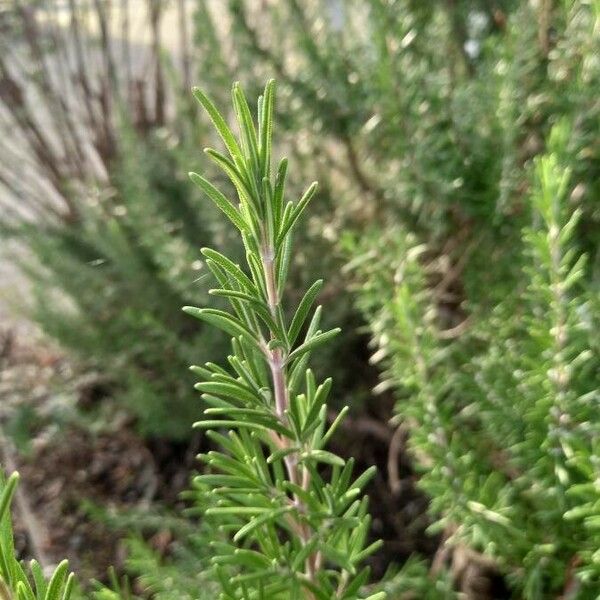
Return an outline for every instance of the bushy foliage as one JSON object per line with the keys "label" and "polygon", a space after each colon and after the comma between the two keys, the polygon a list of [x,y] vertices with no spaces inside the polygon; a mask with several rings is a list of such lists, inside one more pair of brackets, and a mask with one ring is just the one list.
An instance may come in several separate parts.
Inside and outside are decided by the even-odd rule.
{"label": "bushy foliage", "polygon": [[[234,72],[258,96],[257,82],[275,74],[281,81],[277,116],[283,130],[279,143],[298,165],[287,181],[294,194],[309,173],[322,181],[320,199],[290,261],[290,306],[298,305],[317,271],[327,277],[330,320],[358,325],[354,314],[345,307],[343,289],[356,280],[356,304],[368,322],[383,375],[377,391],[393,390],[397,403],[396,423],[407,430],[422,489],[431,497],[432,532],[442,533],[442,547],[468,547],[504,573],[517,594],[531,600],[562,595],[592,599],[598,586],[598,340],[592,335],[598,324],[599,229],[598,68],[600,12],[597,1],[533,2],[464,0],[430,3],[407,0],[254,2],[250,0],[228,0],[215,18],[208,3],[199,3],[195,24],[201,79],[221,105]],[[208,301],[194,280],[210,269],[221,280],[221,305],[199,314],[223,324],[221,308],[229,299],[241,325],[281,331],[269,352],[296,352],[283,323],[294,313],[272,315],[264,300],[259,223],[275,223],[261,202],[277,187],[263,181],[264,167],[245,106],[235,97],[243,122],[241,143],[225,134],[233,159],[214,155],[239,188],[241,173],[249,178],[248,209],[237,216],[206,180],[196,178],[203,189],[259,240],[246,274],[235,267],[244,253],[181,177],[181,151],[170,136],[145,135],[142,142],[126,127],[118,130],[124,146],[97,198],[81,202],[80,219],[59,226],[27,227],[23,238],[43,265],[30,271],[38,284],[37,316],[49,332],[106,372],[145,432],[181,437],[197,408],[182,370],[189,357],[211,361],[201,387],[217,414],[231,410],[210,386],[248,384],[253,403],[261,399],[269,371],[255,364],[256,374],[240,368],[249,350],[238,341],[227,374],[215,362],[225,354],[222,339],[209,328],[197,329],[176,310],[181,305]],[[223,584],[234,598],[270,572],[264,558],[278,553],[285,505],[266,508],[253,480],[236,496],[226,487],[212,512]],[[256,433],[231,438],[212,433],[244,467],[243,478],[270,477],[282,500],[288,447],[272,460],[284,474],[251,459],[273,449]],[[363,398],[365,382],[354,374],[366,366],[353,356],[357,338],[353,330],[314,371],[348,373],[340,395]],[[411,561],[389,594],[413,589],[417,597],[451,597],[446,579],[435,584],[424,562]],[[158,594],[185,593],[196,579],[166,584],[179,567],[169,563],[162,583],[152,556],[136,545],[137,573],[148,567],[147,585]],[[259,547],[266,531],[276,541],[259,559],[246,547],[243,570],[230,538],[242,528]],[[300,406],[324,391],[309,374],[293,428],[277,434],[296,441],[308,421]],[[197,480],[199,507],[218,501],[205,487],[238,475],[211,472]],[[236,405],[236,420],[255,418],[272,425],[274,417],[256,403],[253,414]],[[230,454],[219,452],[206,457],[209,466],[230,469]],[[281,555],[291,561],[302,544],[290,533]],[[325,484],[307,501],[316,511],[331,490]],[[223,251],[197,260],[195,248],[209,244]],[[350,267],[340,274],[337,250],[345,251]],[[244,503],[266,519],[234,513]],[[337,542],[328,546],[329,561],[340,565]],[[232,290],[224,263],[241,279]],[[265,573],[242,579],[263,560]],[[329,590],[339,570],[318,583]],[[307,459],[315,473],[311,485],[325,474]],[[291,586],[278,570],[272,581]],[[346,471],[329,464],[335,479]],[[258,313],[246,323],[249,303]],[[48,283],[59,292],[48,301]],[[216,25],[226,12],[227,28]]]}
{"label": "bushy foliage", "polygon": [[[189,423],[198,412],[184,371],[190,353],[206,358],[223,356],[224,348],[212,331],[189,322],[177,309],[199,295],[197,280],[204,275],[195,250],[208,243],[231,245],[210,206],[198,211],[198,194],[185,176],[181,161],[204,135],[202,125],[195,117],[188,93],[175,99],[190,72],[179,73],[161,47],[160,28],[167,7],[162,3],[149,3],[142,8],[148,15],[134,18],[126,4],[119,16],[101,3],[71,2],[64,10],[29,2],[6,9],[0,62],[2,122],[1,160],[0,177],[0,233],[10,255],[3,259],[19,263],[30,284],[20,306],[55,340],[78,359],[78,367],[98,373],[98,383],[90,397],[102,399],[99,412],[112,415],[124,412],[134,416],[142,434],[179,439],[189,437]],[[133,23],[136,19],[152,41],[147,47],[136,44]],[[188,40],[182,31],[181,52],[189,55]],[[180,6],[179,17],[185,17],[185,7]]]}
{"label": "bushy foliage", "polygon": [[[167,99],[179,93],[180,77],[166,56],[150,56],[147,61],[156,64],[156,78],[135,93],[139,66],[116,60],[109,47],[96,48],[94,40],[84,36],[82,54],[101,52],[102,62],[115,68],[116,81],[98,65],[79,76],[83,85],[74,89],[50,79],[42,90],[45,103],[37,106],[26,90],[18,94],[22,102],[13,126],[33,148],[25,148],[39,163],[34,181],[42,186],[22,193],[6,175],[12,155],[2,146],[7,162],[0,171],[0,184],[16,197],[12,203],[1,195],[0,236],[16,243],[10,259],[19,264],[31,285],[31,295],[23,306],[44,331],[79,360],[80,367],[98,372],[98,396],[102,397],[101,409],[112,415],[114,406],[134,416],[143,435],[185,439],[199,407],[190,393],[189,376],[180,374],[188,355],[202,360],[223,358],[225,351],[218,334],[178,313],[178,308],[202,296],[200,281],[206,274],[195,250],[206,245],[225,248],[235,257],[242,246],[223,228],[211,206],[199,204],[199,193],[184,176],[184,159],[213,135],[188,101],[187,94],[170,104]],[[84,21],[97,18],[111,32],[110,11],[75,4],[70,9],[72,31],[56,31],[48,46],[42,46],[41,20],[55,18],[43,9],[10,13],[13,34],[28,26],[40,39],[36,48],[22,48],[27,60],[22,77],[13,76],[19,62],[6,66],[6,85],[25,80],[34,91],[45,85],[44,77],[28,80],[29,68],[42,70],[46,63],[68,71],[60,62],[71,51],[78,26],[85,33]],[[218,47],[219,24],[212,19],[204,2],[197,7],[196,48],[201,56],[196,66],[204,85],[217,99],[228,93],[230,70],[226,59],[227,51]],[[298,295],[304,282],[312,276],[311,262],[296,259],[292,296]],[[334,314],[345,324],[354,324],[349,302],[338,306]],[[9,94],[0,97],[8,113],[19,108]],[[72,148],[78,144],[93,157],[84,161]],[[43,155],[36,155],[35,136],[42,136]],[[333,272],[340,262],[331,257],[324,266]],[[44,123],[44,115],[54,108],[57,114]],[[60,181],[47,183],[48,171]],[[52,144],[53,136],[60,140],[59,149]],[[344,335],[354,338],[352,326]],[[297,176],[288,183],[295,190]],[[65,127],[71,117],[73,130]],[[152,3],[161,15],[160,3]],[[210,54],[210,65],[202,61]]]}
{"label": "bushy foliage", "polygon": [[[319,384],[307,364],[313,351],[338,333],[338,329],[323,331],[319,328],[321,308],[312,309],[323,282],[317,280],[304,295],[290,319],[283,301],[292,251],[292,234],[317,188],[314,182],[297,202],[286,201],[287,159],[280,160],[276,175],[271,173],[275,88],[272,80],[258,101],[256,126],[241,88],[235,84],[232,95],[241,134],[237,140],[209,98],[197,88],[194,93],[211,118],[231,157],[208,148],[207,154],[224,170],[236,190],[239,204],[231,201],[206,178],[191,172],[190,177],[239,230],[246,252],[247,271],[216,250],[203,249],[207,265],[221,287],[210,292],[229,300],[232,312],[211,308],[184,307],[184,311],[231,335],[230,371],[210,361],[191,369],[204,379],[195,387],[203,393],[208,418],[197,423],[221,449],[203,456],[208,470],[194,479],[194,493],[213,551],[208,586],[217,581],[221,599],[309,598],[327,600],[333,597],[350,600],[364,596],[370,569],[358,567],[380,544],[368,541],[370,520],[361,490],[373,474],[373,467],[353,480],[353,459],[347,461],[325,449],[348,409],[344,409],[331,424],[327,423],[327,398],[332,385],[331,378]],[[159,582],[147,571],[140,579],[158,597],[184,593],[187,586],[199,584],[198,577]],[[54,600],[62,588],[67,563],[61,563],[43,599]],[[115,581],[112,590],[104,588],[93,594],[97,598],[133,598],[128,588]],[[4,514],[17,481],[14,475],[2,496],[0,517]],[[28,584],[24,575],[18,583],[7,569],[8,584],[20,595]],[[386,598],[385,592],[367,593],[369,600]],[[73,582],[71,577],[63,599],[68,600]],[[144,556],[142,570],[152,561],[151,556]],[[5,533],[12,550],[10,523]],[[41,575],[39,568],[33,568],[36,581]]]}
{"label": "bushy foliage", "polygon": [[131,129],[123,128],[120,140],[122,152],[114,172],[112,186],[91,190],[78,202],[79,216],[77,222],[23,223],[18,228],[19,239],[27,240],[29,252],[19,254],[18,258],[32,281],[31,313],[49,335],[76,354],[84,366],[99,371],[105,392],[136,418],[140,429],[145,434],[177,438],[187,438],[190,424],[198,413],[185,369],[189,355],[218,358],[224,351],[224,346],[210,329],[195,326],[177,310],[201,294],[197,280],[205,275],[196,256],[197,248],[220,236],[211,208],[200,209],[197,195],[180,173],[179,148],[168,150],[167,141],[157,135],[143,141]]}
{"label": "bushy foliage", "polygon": [[[368,224],[401,223],[454,264],[467,247],[471,255],[460,262],[460,283],[479,303],[495,304],[518,276],[510,250],[518,254],[528,187],[527,162],[544,150],[544,142],[556,118],[568,114],[574,131],[567,153],[577,198],[587,217],[586,238],[599,222],[594,200],[598,192],[598,152],[593,133],[598,119],[597,88],[598,10],[594,3],[479,2],[425,3],[406,0],[355,2],[287,2],[261,6],[243,0],[232,0],[229,4],[235,39],[234,52],[249,86],[265,73],[276,73],[281,81],[282,124],[293,137],[305,168],[319,173],[325,191],[333,200],[333,210],[319,233],[337,240],[340,231],[355,227],[359,232]],[[504,285],[490,285],[486,257],[501,247],[507,251],[495,268],[502,269]],[[271,32],[268,37],[259,35],[265,28]]]}
{"label": "bushy foliage", "polygon": [[[589,484],[565,495],[585,494],[583,513],[564,504],[555,538],[548,534],[546,507],[539,503],[539,521],[512,496],[517,486],[554,492],[556,484],[538,474],[517,478],[512,453],[526,450],[505,446],[533,426],[515,406],[524,390],[515,384],[508,362],[519,372],[553,369],[550,346],[540,359],[542,333],[551,339],[556,326],[540,319],[535,325],[517,317],[541,303],[557,283],[547,271],[542,282],[543,257],[534,230],[548,219],[548,211],[536,197],[555,193],[563,208],[554,215],[554,227],[569,229],[570,243],[563,249],[568,263],[584,252],[589,259],[568,299],[574,346],[569,350],[583,361],[597,352],[593,336],[582,337],[586,322],[595,323],[598,262],[597,172],[599,157],[595,136],[598,108],[596,96],[599,9],[594,3],[456,3],[452,5],[399,2],[282,4],[262,11],[238,0],[232,18],[244,43],[240,58],[253,73],[274,69],[284,79],[283,102],[290,117],[284,125],[307,139],[306,161],[329,165],[324,186],[336,199],[335,227],[326,231],[349,249],[352,265],[360,271],[358,301],[382,350],[374,355],[375,362],[387,356],[381,388],[396,388],[401,422],[410,430],[416,462],[424,471],[420,482],[431,498],[432,511],[450,544],[466,543],[489,554],[522,592],[536,598],[563,588],[587,596],[598,583],[586,583],[595,567],[580,523],[565,525],[575,514],[585,514],[593,524],[594,494]],[[588,395],[585,409],[575,408],[582,430],[589,428],[597,385],[594,360],[571,383]],[[569,123],[569,133],[558,134],[539,168],[556,183],[537,181],[532,193],[532,159],[545,153],[551,128],[563,118]],[[495,410],[506,411],[506,429],[499,433],[498,415],[484,408],[491,399],[481,387],[483,364],[490,365],[488,385],[499,398]],[[578,460],[571,456],[569,469],[577,471],[576,462],[585,462],[589,478],[598,454],[591,431]],[[542,427],[541,414],[555,403],[548,388],[536,414],[525,413]],[[532,537],[520,546],[516,539],[528,535],[518,516],[511,532],[511,509],[530,523]],[[281,33],[266,41],[258,33],[265,20]],[[535,310],[550,320],[554,310],[548,298]],[[540,433],[531,446],[541,453],[528,454],[522,465],[542,456]],[[568,168],[571,182],[561,199],[557,186]],[[581,213],[577,226],[567,224],[572,207]],[[533,395],[553,383],[549,375]],[[282,46],[293,60],[280,60]],[[573,389],[567,407],[580,395]],[[340,229],[357,233],[339,236]],[[550,434],[559,440],[568,433]]]}
{"label": "bushy foliage", "polygon": [[[443,307],[436,293],[435,258],[406,234],[363,242],[369,250],[352,265],[368,282],[359,294],[359,304],[371,323],[379,356],[386,366],[386,381],[398,390],[398,419],[410,429],[411,449],[422,472],[420,483],[432,499],[433,528],[445,530],[449,544],[464,543],[493,557],[523,598],[542,599],[566,589],[576,598],[591,598],[598,586],[597,530],[598,502],[598,360],[593,332],[598,318],[594,286],[590,282],[585,257],[578,248],[578,225],[582,210],[570,208],[570,171],[559,160],[571,133],[563,122],[552,131],[548,153],[536,160],[532,191],[530,224],[523,230],[521,273],[516,289],[488,312],[470,316],[464,333],[444,330]],[[396,257],[393,272],[383,267]]]}
{"label": "bushy foliage", "polygon": [[[569,132],[558,125],[550,138],[549,153],[536,161],[536,179],[532,193],[533,224],[524,231],[525,252],[524,281],[520,298],[512,296],[498,306],[485,325],[481,336],[488,344],[488,352],[475,358],[471,367],[481,398],[475,397],[485,437],[490,445],[505,453],[501,460],[510,468],[502,485],[498,480],[496,495],[505,497],[506,509],[516,528],[513,535],[490,540],[514,565],[525,564],[523,582],[526,598],[539,598],[558,588],[579,590],[579,597],[586,597],[600,582],[596,552],[598,535],[593,522],[597,519],[598,477],[597,450],[600,386],[598,356],[594,348],[594,290],[586,279],[586,257],[578,248],[576,234],[582,210],[569,208],[570,173],[560,162],[559,153]],[[581,587],[572,580],[577,576],[584,582]]]}

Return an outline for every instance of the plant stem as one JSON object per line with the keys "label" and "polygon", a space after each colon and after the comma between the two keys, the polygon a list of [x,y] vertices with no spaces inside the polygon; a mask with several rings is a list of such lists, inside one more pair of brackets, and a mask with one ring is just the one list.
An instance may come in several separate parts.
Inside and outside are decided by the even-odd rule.
{"label": "plant stem", "polygon": [[[285,357],[281,348],[274,348],[268,352],[268,359],[273,385],[275,400],[275,407],[276,413],[280,420],[285,421],[286,417],[285,412],[289,405],[289,395],[285,378]],[[275,275],[275,250],[268,244],[263,243],[261,256],[267,291],[269,308],[273,317],[277,319],[277,311],[279,304],[279,297]],[[298,463],[297,452],[286,456],[284,460],[289,479],[294,485],[300,485],[300,471]],[[314,582],[316,567],[319,561],[317,554],[313,554],[307,557],[305,565],[305,573],[309,581]],[[310,540],[310,531],[305,523],[300,523],[300,538],[304,544]],[[293,497],[294,504],[299,512],[303,514],[307,512],[303,502],[295,493]],[[310,482],[310,475],[305,468],[302,474],[302,480],[301,484],[304,489],[308,489]],[[289,448],[290,440],[284,436],[280,436],[281,447]],[[309,600],[314,598],[312,592],[308,591]],[[270,338],[274,338],[273,331]]]}

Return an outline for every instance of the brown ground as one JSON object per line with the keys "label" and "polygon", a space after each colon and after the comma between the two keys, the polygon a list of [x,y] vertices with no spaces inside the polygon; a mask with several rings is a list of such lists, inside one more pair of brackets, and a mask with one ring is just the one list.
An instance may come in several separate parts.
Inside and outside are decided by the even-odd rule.
{"label": "brown ground", "polygon": [[18,327],[0,329],[0,417],[4,434],[0,440],[3,466],[8,470],[19,470],[21,479],[14,509],[17,546],[24,557],[35,557],[43,564],[54,564],[67,557],[83,582],[91,578],[104,579],[109,566],[122,567],[124,556],[123,534],[103,514],[113,515],[132,509],[150,510],[155,504],[174,506],[179,502],[178,495],[186,486],[193,464],[194,448],[144,440],[135,433],[131,423],[117,415],[113,421],[95,426],[89,422],[81,423],[77,416],[78,408],[84,405],[88,408],[101,397],[97,389],[99,379],[93,376],[78,376],[59,352],[40,341],[35,332]]}

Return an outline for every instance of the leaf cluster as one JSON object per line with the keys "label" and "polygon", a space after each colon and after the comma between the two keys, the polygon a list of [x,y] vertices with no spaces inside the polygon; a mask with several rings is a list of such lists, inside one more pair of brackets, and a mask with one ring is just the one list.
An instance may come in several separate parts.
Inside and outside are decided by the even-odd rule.
{"label": "leaf cluster", "polygon": [[68,572],[68,561],[64,560],[58,565],[50,577],[46,577],[39,563],[33,559],[29,564],[28,574],[22,564],[16,559],[10,514],[11,502],[17,486],[19,477],[18,473],[14,473],[7,479],[0,473],[0,599],[5,600],[70,600],[75,582],[74,574]]}
{"label": "leaf cluster", "polygon": [[[542,599],[564,588],[575,577],[576,598],[588,598],[598,586],[597,548],[598,496],[598,363],[593,331],[598,315],[585,255],[578,249],[578,223],[582,212],[569,206],[570,170],[561,160],[572,131],[565,120],[553,127],[546,153],[535,161],[531,195],[532,219],[522,232],[523,248],[519,288],[488,312],[471,313],[468,331],[457,337],[448,336],[434,282],[435,261],[425,247],[406,237],[392,246],[389,239],[378,244],[369,239],[370,251],[349,265],[367,279],[358,300],[371,325],[385,376],[382,384],[396,388],[398,420],[410,429],[410,447],[422,472],[420,484],[432,497],[433,530],[445,530],[450,545],[465,544],[494,558],[524,599]],[[390,274],[373,255],[377,251],[395,257],[396,271]]]}
{"label": "leaf cluster", "polygon": [[339,330],[320,330],[321,307],[312,308],[323,282],[317,281],[307,290],[287,323],[283,297],[292,251],[292,233],[317,188],[313,183],[297,202],[285,201],[286,159],[281,160],[274,176],[271,172],[272,124],[276,88],[271,80],[258,101],[256,126],[240,85],[234,85],[232,95],[240,133],[238,140],[208,97],[198,89],[193,92],[210,117],[228,151],[229,157],[209,148],[206,153],[229,176],[237,192],[238,202],[234,203],[203,177],[192,172],[191,177],[240,232],[246,255],[246,269],[215,250],[203,249],[204,260],[220,286],[209,293],[228,299],[231,310],[185,307],[187,313],[219,328],[232,337],[227,368],[210,362],[191,369],[203,379],[196,386],[207,406],[205,419],[196,423],[219,448],[201,457],[209,469],[194,480],[196,498],[205,515],[225,536],[213,542],[215,571],[222,589],[222,599],[245,598],[358,598],[368,579],[368,569],[358,566],[379,544],[368,544],[369,519],[366,500],[360,493],[374,472],[370,470],[353,480],[353,459],[347,461],[325,449],[345,411],[329,426],[327,422],[327,399],[331,389],[331,378],[319,384],[307,364],[313,351],[337,334]]}

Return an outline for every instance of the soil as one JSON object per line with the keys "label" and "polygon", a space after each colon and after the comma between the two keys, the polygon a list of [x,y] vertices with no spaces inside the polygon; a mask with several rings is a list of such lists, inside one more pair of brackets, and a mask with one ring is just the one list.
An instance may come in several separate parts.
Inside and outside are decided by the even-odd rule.
{"label": "soil", "polygon": [[6,469],[20,471],[19,497],[15,502],[14,512],[16,546],[24,559],[34,557],[47,567],[67,557],[82,582],[92,579],[105,580],[109,566],[121,569],[125,556],[123,534],[108,517],[136,509],[150,510],[156,506],[177,508],[179,494],[186,486],[192,471],[197,440],[185,445],[140,438],[129,420],[117,417],[109,424],[95,429],[88,423],[80,424],[74,416],[82,405],[88,408],[103,397],[101,379],[75,374],[60,352],[40,340],[34,331],[14,327],[0,332],[0,417],[4,433],[0,443]]}

